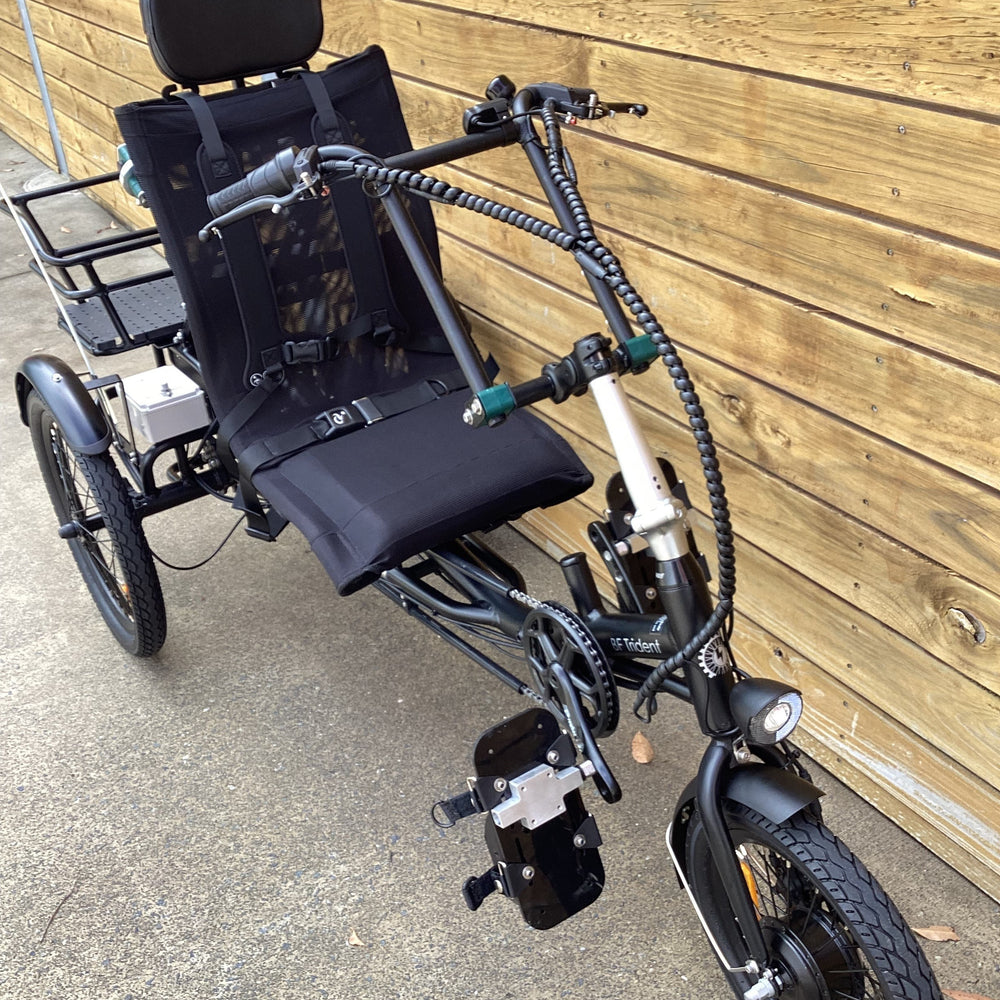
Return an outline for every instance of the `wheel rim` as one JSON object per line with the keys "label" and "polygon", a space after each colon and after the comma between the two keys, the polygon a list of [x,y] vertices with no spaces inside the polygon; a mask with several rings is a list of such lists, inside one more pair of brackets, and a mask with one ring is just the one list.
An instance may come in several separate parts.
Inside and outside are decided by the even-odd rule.
{"label": "wheel rim", "polygon": [[69,540],[83,568],[99,585],[110,600],[112,609],[124,620],[134,624],[135,620],[133,605],[129,595],[129,586],[121,562],[120,552],[114,539],[103,523],[103,514],[76,456],[68,447],[57,424],[49,422],[48,431],[53,468],[60,486],[66,521],[76,523],[77,536]]}
{"label": "wheel rim", "polygon": [[779,995],[790,1000],[874,1000],[884,995],[877,978],[850,926],[835,910],[814,882],[788,858],[769,847],[747,840],[739,846],[740,859],[755,884],[757,907],[764,936],[785,987]]}

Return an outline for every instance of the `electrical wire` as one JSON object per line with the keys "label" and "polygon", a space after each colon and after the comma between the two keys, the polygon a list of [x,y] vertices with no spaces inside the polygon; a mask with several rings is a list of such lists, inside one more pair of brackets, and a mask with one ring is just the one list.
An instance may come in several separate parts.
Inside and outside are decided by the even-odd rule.
{"label": "electrical wire", "polygon": [[177,571],[189,571],[201,568],[218,555],[231,538],[239,526],[245,519],[245,515],[241,515],[222,541],[210,555],[196,564],[188,566],[181,566],[175,565],[169,562],[150,549],[154,559],[162,565],[170,569]]}

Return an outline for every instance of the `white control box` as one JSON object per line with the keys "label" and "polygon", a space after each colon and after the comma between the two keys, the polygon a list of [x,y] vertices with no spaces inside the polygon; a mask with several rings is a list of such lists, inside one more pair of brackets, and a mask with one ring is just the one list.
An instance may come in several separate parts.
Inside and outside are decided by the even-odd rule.
{"label": "white control box", "polygon": [[122,383],[129,414],[134,430],[152,443],[156,444],[175,436],[203,428],[208,424],[208,415],[203,390],[188,376],[176,367],[167,365],[123,378]]}

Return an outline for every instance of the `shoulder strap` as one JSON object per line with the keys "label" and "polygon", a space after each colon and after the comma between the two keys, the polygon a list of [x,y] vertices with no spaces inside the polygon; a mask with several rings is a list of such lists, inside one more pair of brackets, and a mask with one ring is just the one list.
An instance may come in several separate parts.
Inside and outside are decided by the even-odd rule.
{"label": "shoulder strap", "polygon": [[[280,320],[263,252],[253,219],[247,219],[226,228],[222,242],[223,252],[237,304],[246,342],[246,367],[244,373],[244,384],[248,383],[256,367],[259,345],[273,343],[281,331]],[[191,92],[183,92],[176,95],[188,104],[194,116],[203,140],[197,159],[202,182],[207,192],[214,193],[243,175],[237,157],[225,145],[209,106],[201,95]]]}
{"label": "shoulder strap", "polygon": [[[388,322],[375,321],[371,326],[378,342],[393,343],[395,334],[406,332],[406,323],[394,300],[370,200],[357,182],[348,181],[331,185],[331,196],[342,235],[345,253],[356,297],[356,319],[362,320],[365,316],[383,314]],[[299,74],[317,111],[313,124],[313,138],[318,144],[331,143],[354,145],[354,140],[349,125],[334,108],[321,74],[306,71]]]}

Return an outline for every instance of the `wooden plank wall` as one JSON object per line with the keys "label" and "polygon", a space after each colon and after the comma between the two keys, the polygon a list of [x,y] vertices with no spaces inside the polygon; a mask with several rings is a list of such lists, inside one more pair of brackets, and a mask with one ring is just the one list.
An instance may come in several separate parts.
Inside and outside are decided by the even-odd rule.
{"label": "wooden plank wall", "polygon": [[[858,2],[598,0],[440,0],[344,0],[329,10],[324,52],[345,55],[375,41],[387,49],[417,144],[448,137],[494,75],[592,85],[607,99],[645,101],[651,114],[575,129],[570,146],[596,221],[673,334],[697,382],[720,447],[739,540],[738,654],[748,668],[794,681],[807,692],[805,748],[954,866],[1000,900],[1000,113],[1000,42],[993,0]],[[527,378],[581,334],[601,326],[571,262],[515,231],[456,210],[439,215],[449,281],[511,380]],[[29,6],[71,169],[78,176],[112,168],[116,138],[111,106],[155,94],[163,83],[145,49],[136,0],[31,0]],[[0,0],[0,122],[10,134],[51,162],[52,155],[15,1]],[[666,380],[649,376],[632,384],[642,422],[690,484],[702,548],[712,550],[697,462]],[[518,152],[509,151],[442,172],[462,185],[547,216]],[[602,504],[597,488],[580,501],[530,518],[525,529],[554,553],[586,548],[584,526]],[[611,467],[592,407],[587,403],[546,411],[603,477]]]}

